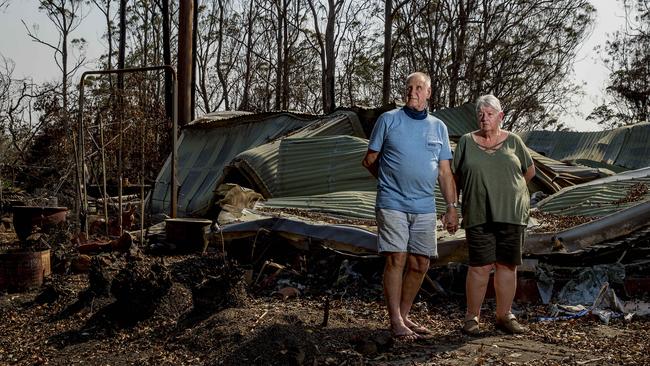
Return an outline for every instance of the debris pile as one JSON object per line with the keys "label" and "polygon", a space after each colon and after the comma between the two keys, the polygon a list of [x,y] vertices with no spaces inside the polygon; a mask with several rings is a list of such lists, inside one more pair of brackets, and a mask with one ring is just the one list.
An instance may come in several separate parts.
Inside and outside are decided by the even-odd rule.
{"label": "debris pile", "polygon": [[110,290],[116,301],[116,306],[121,309],[120,313],[132,319],[144,319],[151,316],[163,297],[167,294],[172,284],[170,272],[167,267],[159,263],[150,264],[139,260],[129,260],[124,268],[119,271],[113,279]]}
{"label": "debris pile", "polygon": [[537,220],[538,225],[532,227],[529,231],[536,232],[557,232],[599,219],[599,217],[595,216],[590,217],[586,216],[566,216],[547,213],[537,210],[531,210],[530,215],[533,219]]}
{"label": "debris pile", "polygon": [[315,211],[292,208],[281,208],[261,207],[256,209],[256,211],[267,213],[278,216],[287,216],[287,215],[306,218],[312,220],[323,222],[330,224],[352,225],[369,226],[375,226],[377,225],[375,220],[361,219],[353,219],[346,217],[337,217],[334,215]]}
{"label": "debris pile", "polygon": [[175,280],[190,289],[192,296],[193,312],[198,314],[214,313],[230,307],[245,307],[249,299],[243,270],[239,267],[228,262],[224,263],[223,258],[214,256],[214,257],[203,256],[201,257],[191,257],[183,261],[174,264],[171,271]]}

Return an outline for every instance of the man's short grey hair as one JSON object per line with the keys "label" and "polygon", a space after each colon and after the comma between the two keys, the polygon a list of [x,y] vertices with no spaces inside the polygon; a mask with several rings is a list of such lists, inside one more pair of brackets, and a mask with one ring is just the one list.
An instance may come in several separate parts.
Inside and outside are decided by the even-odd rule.
{"label": "man's short grey hair", "polygon": [[502,112],[502,109],[501,104],[498,98],[491,94],[486,94],[488,95],[483,95],[479,97],[476,101],[476,113],[478,114],[480,111],[482,107],[490,107],[497,111],[498,112]]}
{"label": "man's short grey hair", "polygon": [[417,76],[418,77],[422,77],[424,80],[427,87],[430,88],[431,86],[431,79],[429,75],[425,73],[421,72],[414,72],[407,76],[406,81],[407,85],[411,79],[412,78]]}

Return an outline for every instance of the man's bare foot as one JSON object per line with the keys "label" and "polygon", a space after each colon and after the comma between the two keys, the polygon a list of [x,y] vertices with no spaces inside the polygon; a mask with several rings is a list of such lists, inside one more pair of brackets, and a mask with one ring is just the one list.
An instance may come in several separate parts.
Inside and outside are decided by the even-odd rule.
{"label": "man's bare foot", "polygon": [[415,340],[419,338],[418,334],[402,324],[395,324],[391,326],[391,332],[394,338],[397,339],[410,341]]}
{"label": "man's bare foot", "polygon": [[404,323],[406,327],[407,327],[414,332],[419,335],[428,335],[432,334],[432,331],[427,328],[416,323],[412,321],[408,318],[404,316]]}

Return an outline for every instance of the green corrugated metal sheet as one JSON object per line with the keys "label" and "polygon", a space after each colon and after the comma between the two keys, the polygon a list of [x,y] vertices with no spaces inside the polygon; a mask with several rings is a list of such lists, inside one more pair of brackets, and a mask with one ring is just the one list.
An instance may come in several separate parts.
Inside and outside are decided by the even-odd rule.
{"label": "green corrugated metal sheet", "polygon": [[376,179],[360,164],[367,150],[367,140],[350,136],[331,136],[327,137],[297,138],[285,139],[280,143],[277,191],[272,196],[279,197],[317,195],[339,191],[376,191]]}
{"label": "green corrugated metal sheet", "polygon": [[[275,140],[241,153],[231,162],[231,168],[239,169],[249,180],[257,185],[257,189],[266,197],[272,197],[277,196],[280,189],[278,185],[278,168],[280,161],[280,145],[282,140]],[[362,137],[364,133],[355,113],[344,111],[338,111],[328,119],[319,119],[300,129],[288,135],[285,139],[296,139],[319,136],[346,135]],[[363,151],[367,148],[367,141]],[[363,156],[359,160],[359,167],[361,160]]]}
{"label": "green corrugated metal sheet", "polygon": [[608,131],[591,132],[541,131],[524,132],[520,134],[527,146],[540,153],[556,160],[564,161],[579,160],[586,160],[624,167],[630,169],[636,169],[650,166],[650,124],[644,123]]}
{"label": "green corrugated metal sheet", "polygon": [[[284,208],[290,208],[329,213],[344,217],[371,219],[375,219],[375,208],[376,190],[370,191],[342,191],[319,195],[300,196],[271,198],[267,201],[260,203],[261,207],[267,207],[279,209]],[[438,189],[436,191],[436,202],[437,212],[441,214],[446,211],[446,204]]]}
{"label": "green corrugated metal sheet", "polygon": [[[216,185],[222,177],[224,167],[241,152],[275,139],[312,122],[292,113],[276,113],[272,114],[264,114],[261,120],[259,115],[249,116],[238,116],[232,121],[225,119],[212,120],[208,124],[212,127],[208,128],[203,124],[184,129],[179,140],[178,157],[178,177],[179,183],[178,212],[179,216],[190,216],[201,215],[207,211]],[[339,132],[356,133],[362,132],[357,120],[349,121],[350,115],[343,113],[316,118],[314,127],[303,134]],[[170,159],[168,159],[161,170],[151,197],[152,212],[169,212],[169,183]],[[332,126],[329,120],[336,121]]]}
{"label": "green corrugated metal sheet", "polygon": [[351,136],[326,136],[301,138],[293,137],[273,142],[247,151],[237,156],[233,163],[239,169],[252,181],[260,185],[259,189],[266,197],[301,196],[313,194],[322,194],[342,190],[376,190],[376,181],[361,164],[364,155],[367,150],[367,140]]}
{"label": "green corrugated metal sheet", "polygon": [[442,120],[448,128],[449,137],[459,137],[478,128],[478,124],[475,111],[475,107],[473,103],[467,103],[459,107],[437,110],[431,113],[433,115]]}
{"label": "green corrugated metal sheet", "polygon": [[261,207],[267,207],[279,209],[284,208],[291,208],[329,213],[340,216],[365,219],[375,219],[375,211],[374,211],[376,195],[376,191],[340,191],[331,193],[319,195],[273,198],[260,204]]}
{"label": "green corrugated metal sheet", "polygon": [[562,188],[580,184],[600,178],[613,175],[614,173],[606,169],[600,169],[592,168],[580,165],[574,165],[558,161],[542,155],[529,148],[529,151],[534,161],[536,169],[536,175],[533,183],[536,185],[540,183],[544,186],[544,191],[548,193],[553,193],[558,191]]}
{"label": "green corrugated metal sheet", "polygon": [[635,169],[650,166],[650,123],[636,124],[628,128],[623,145],[615,162],[617,165]]}
{"label": "green corrugated metal sheet", "polygon": [[294,132],[287,136],[289,138],[297,138],[317,136],[324,136],[347,135],[365,138],[364,132],[358,117],[354,112],[341,110],[321,118],[315,120],[299,130]]}
{"label": "green corrugated metal sheet", "polygon": [[632,186],[640,183],[650,187],[650,168],[647,168],[597,180],[576,186],[566,188],[540,202],[537,207],[540,211],[565,216],[606,216],[635,205],[650,200],[650,194],[646,194],[638,201],[617,204],[616,202],[626,197]]}

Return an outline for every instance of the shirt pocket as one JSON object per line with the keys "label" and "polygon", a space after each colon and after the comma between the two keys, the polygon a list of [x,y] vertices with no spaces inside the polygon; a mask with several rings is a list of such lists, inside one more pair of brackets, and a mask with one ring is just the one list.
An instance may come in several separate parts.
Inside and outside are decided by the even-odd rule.
{"label": "shirt pocket", "polygon": [[432,153],[434,159],[437,160],[439,159],[439,154],[441,150],[442,144],[442,142],[437,136],[433,135],[427,135],[425,142],[426,146],[425,147],[428,152]]}

